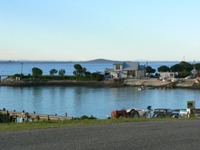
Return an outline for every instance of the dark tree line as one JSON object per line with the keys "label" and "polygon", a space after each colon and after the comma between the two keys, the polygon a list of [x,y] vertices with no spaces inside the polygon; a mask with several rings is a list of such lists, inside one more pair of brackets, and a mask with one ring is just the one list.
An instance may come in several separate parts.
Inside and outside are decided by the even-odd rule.
{"label": "dark tree line", "polygon": [[[199,74],[200,70],[200,63],[194,64],[189,63],[184,61],[181,61],[181,62],[170,67],[169,67],[165,65],[163,65],[157,68],[158,70],[158,72],[177,72],[178,74],[177,78],[178,77],[182,77],[180,78],[185,77],[191,75],[192,75],[192,70],[195,69],[196,69],[197,73],[197,75]],[[152,68],[149,66],[147,66],[146,69],[146,73],[149,75],[153,73],[155,73],[156,70]]]}
{"label": "dark tree line", "polygon": [[[187,62],[183,61],[181,61],[181,62],[170,67],[163,65],[157,68],[158,72],[176,72],[178,73],[177,77],[181,77],[180,78],[192,75],[192,70],[195,68],[198,76],[200,72],[200,63],[195,64],[191,64]],[[90,73],[92,72],[87,71],[87,69],[79,64],[75,64],[73,73],[74,75],[74,79],[91,80],[97,80],[99,81],[104,79],[104,75],[103,75],[98,72]],[[52,69],[48,72],[50,72],[50,76],[54,77],[56,75],[62,76],[64,80],[64,77],[68,77],[64,74],[66,74],[66,71],[63,69],[58,70],[56,69]],[[36,67],[32,68],[32,77],[29,73],[28,77],[39,78],[41,78],[43,74],[43,71],[39,68]],[[157,78],[159,75],[160,74],[156,73],[156,69],[155,69],[150,66],[146,66],[146,75],[149,76],[153,76],[154,73]],[[22,74],[15,74],[14,76],[22,77],[26,77]]]}
{"label": "dark tree line", "polygon": [[23,74],[15,74],[14,77],[31,78],[31,77],[36,79],[40,79],[45,77],[46,79],[50,79],[50,77],[53,79],[59,76],[57,76],[57,75],[61,76],[64,80],[65,78],[69,79],[69,77],[71,78],[70,79],[87,80],[95,80],[100,81],[104,79],[104,75],[103,75],[98,72],[90,73],[92,72],[86,71],[88,70],[84,67],[83,67],[79,64],[75,64],[74,66],[74,70],[73,72],[74,76],[65,76],[66,72],[64,69],[56,70],[58,69],[52,69],[49,71],[50,75],[51,76],[43,76],[43,71],[39,68],[36,67],[32,68],[32,75],[29,74],[28,76],[24,76]]}

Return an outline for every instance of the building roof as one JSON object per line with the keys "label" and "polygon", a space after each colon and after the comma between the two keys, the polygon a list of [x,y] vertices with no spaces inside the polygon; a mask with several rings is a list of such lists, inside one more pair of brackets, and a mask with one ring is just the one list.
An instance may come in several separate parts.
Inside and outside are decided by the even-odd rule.
{"label": "building roof", "polygon": [[117,62],[119,63],[115,63],[112,65],[123,65],[123,62]]}
{"label": "building roof", "polygon": [[128,62],[124,62],[123,65],[123,70],[139,70],[139,64],[140,63],[136,62],[126,61]]}
{"label": "building roof", "polygon": [[[145,66],[144,65],[140,65],[139,62],[128,61],[122,62],[124,63],[121,62],[112,64],[115,65],[122,65],[122,70],[126,71],[131,70],[145,70]],[[110,70],[106,69],[108,70],[106,71],[112,71]]]}

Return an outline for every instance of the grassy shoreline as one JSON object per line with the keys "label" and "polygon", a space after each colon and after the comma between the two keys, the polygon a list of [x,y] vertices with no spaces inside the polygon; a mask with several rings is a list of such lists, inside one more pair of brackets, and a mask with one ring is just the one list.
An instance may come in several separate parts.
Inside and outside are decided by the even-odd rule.
{"label": "grassy shoreline", "polygon": [[166,82],[160,81],[157,79],[154,78],[150,79],[128,79],[124,82],[114,82],[112,79],[108,80],[98,81],[90,80],[86,81],[80,80],[42,80],[30,81],[26,81],[20,80],[22,81],[17,81],[13,79],[7,79],[0,82],[0,86],[44,86],[88,86],[107,87],[121,87],[126,86],[133,87],[146,86],[144,87],[163,88],[177,88],[196,89],[200,89],[200,83],[196,83],[196,80],[192,79],[188,79],[183,81],[182,83],[178,83],[172,86],[171,83],[172,82]]}
{"label": "grassy shoreline", "polygon": [[167,121],[174,121],[193,120],[200,120],[200,119],[196,118],[181,118],[177,119],[173,118],[135,118],[123,118],[119,119],[103,119],[91,120],[87,119],[81,120],[76,120],[58,121],[45,121],[33,122],[15,123],[4,123],[0,124],[0,132],[10,131],[14,131],[31,130],[40,129],[57,128],[63,127],[80,126],[99,125],[108,125],[116,123],[120,123],[135,122],[144,122]]}

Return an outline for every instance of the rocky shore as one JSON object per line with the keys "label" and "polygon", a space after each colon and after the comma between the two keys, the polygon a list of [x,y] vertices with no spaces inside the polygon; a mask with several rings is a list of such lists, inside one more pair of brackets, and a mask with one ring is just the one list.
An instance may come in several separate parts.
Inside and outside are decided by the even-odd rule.
{"label": "rocky shore", "polygon": [[200,82],[196,79],[178,79],[177,81],[173,82],[159,80],[154,78],[149,78],[151,79],[129,79],[124,81],[125,83],[125,85],[132,86],[138,86],[155,87],[172,88],[200,88]]}
{"label": "rocky shore", "polygon": [[5,79],[0,82],[0,86],[56,86],[61,85],[59,86],[65,85],[74,86],[72,85],[83,86],[105,86],[106,84],[105,82],[101,81],[102,82],[94,81],[84,81],[68,80],[50,80],[46,81],[42,80],[36,81],[20,81],[20,80],[18,81],[12,78],[7,78]]}
{"label": "rocky shore", "polygon": [[6,78],[0,82],[0,86],[40,86],[44,85],[49,86],[65,85],[66,86],[105,86],[114,87],[129,86],[133,86],[137,87],[142,86],[146,87],[165,88],[191,88],[200,89],[200,84],[199,80],[195,79],[179,79],[175,82],[162,81],[154,78],[144,79],[134,79],[118,80],[116,81],[112,79],[108,79],[103,81],[86,81],[66,80],[61,80],[37,81],[22,81],[18,80],[18,81],[12,78]]}

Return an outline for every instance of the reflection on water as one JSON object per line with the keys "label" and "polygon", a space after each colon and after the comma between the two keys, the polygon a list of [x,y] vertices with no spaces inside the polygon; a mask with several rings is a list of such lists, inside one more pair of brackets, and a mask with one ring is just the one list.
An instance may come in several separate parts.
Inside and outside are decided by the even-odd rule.
{"label": "reflection on water", "polygon": [[72,86],[40,86],[36,87],[0,87],[0,109],[5,108],[11,110],[21,111],[24,110],[30,112],[36,111],[37,113],[54,114],[63,115],[68,112],[68,116],[79,117],[83,115],[92,115],[98,118],[106,118],[107,115],[110,115],[111,111],[117,109],[127,109],[132,107],[136,107],[144,109],[150,104],[153,108],[186,108],[186,101],[195,100],[197,107],[200,107],[199,99],[200,95],[199,90],[181,89],[168,89],[164,90],[160,89],[146,89],[142,91],[138,91],[137,88],[131,87],[114,88],[92,87],[88,87],[80,86],[82,87]]}

